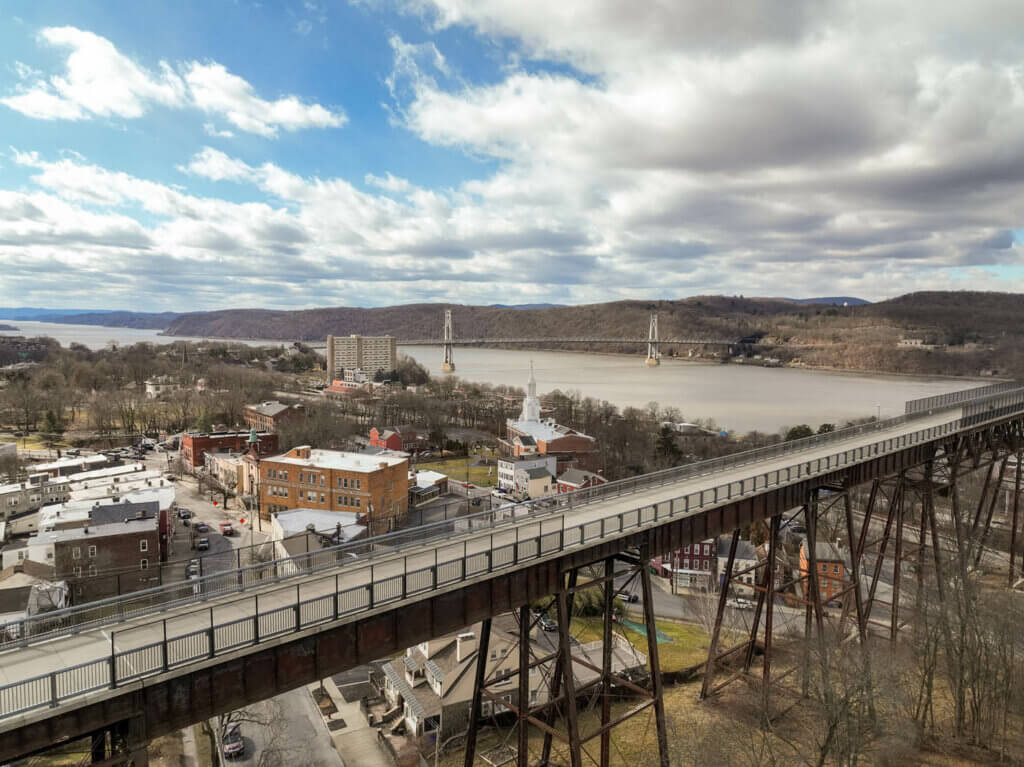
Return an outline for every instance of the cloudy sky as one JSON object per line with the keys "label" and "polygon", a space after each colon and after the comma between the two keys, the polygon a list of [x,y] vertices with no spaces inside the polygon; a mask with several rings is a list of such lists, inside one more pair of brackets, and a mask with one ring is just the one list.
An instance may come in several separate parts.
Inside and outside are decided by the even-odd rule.
{"label": "cloudy sky", "polygon": [[252,306],[281,308],[452,300],[466,303],[587,302],[625,298],[672,298],[704,293],[803,296],[843,294],[878,299],[913,290],[943,288],[1020,290],[1024,247],[1024,3],[1019,0],[925,1],[705,0],[352,0],[123,2],[119,0],[5,0],[0,15],[0,305],[175,310]]}

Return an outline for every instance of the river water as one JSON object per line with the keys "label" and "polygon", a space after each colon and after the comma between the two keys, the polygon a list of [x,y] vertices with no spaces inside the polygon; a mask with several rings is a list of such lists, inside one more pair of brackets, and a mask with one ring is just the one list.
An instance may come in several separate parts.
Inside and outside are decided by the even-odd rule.
{"label": "river water", "polygon": [[[720,427],[743,432],[755,429],[769,433],[794,424],[841,423],[850,419],[880,414],[884,418],[902,413],[905,400],[963,389],[983,382],[961,379],[879,375],[786,368],[766,368],[734,364],[705,363],[663,359],[661,367],[647,368],[642,356],[508,350],[455,347],[456,375],[468,380],[525,387],[533,360],[540,394],[552,390],[573,391],[623,407],[644,407],[651,401],[678,408],[686,420],[713,418]],[[100,349],[112,341],[122,345],[139,342],[170,343],[178,338],[159,335],[159,331],[8,320],[0,321],[20,328],[17,332],[4,331],[0,334],[48,335],[66,346],[73,342]],[[400,347],[400,351],[420,361],[434,375],[439,375],[443,354],[440,346]],[[281,344],[276,342],[245,341],[250,344]]]}
{"label": "river water", "polygon": [[[525,387],[529,376],[529,362],[533,360],[539,392],[576,390],[582,394],[620,406],[645,407],[650,401],[679,408],[686,420],[713,418],[720,427],[741,432],[755,430],[774,432],[783,427],[805,422],[815,427],[824,422],[840,424],[851,419],[880,414],[884,418],[904,413],[904,401],[983,384],[963,379],[862,374],[791,368],[767,368],[747,365],[692,362],[663,358],[660,367],[646,368],[643,355],[636,356],[536,351],[517,351],[455,347],[455,374],[468,380]],[[443,356],[441,347],[413,346],[399,349],[422,363],[434,375],[439,375]]]}

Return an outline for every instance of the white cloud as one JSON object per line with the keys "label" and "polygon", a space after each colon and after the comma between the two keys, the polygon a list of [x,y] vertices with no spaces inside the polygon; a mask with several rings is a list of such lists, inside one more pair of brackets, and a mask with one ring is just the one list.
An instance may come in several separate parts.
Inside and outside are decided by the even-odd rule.
{"label": "white cloud", "polygon": [[220,115],[233,125],[241,130],[269,137],[276,136],[279,128],[292,131],[304,128],[338,127],[348,119],[343,114],[330,111],[318,104],[306,105],[294,96],[288,96],[272,101],[264,100],[255,95],[254,90],[247,81],[229,72],[220,64],[203,64],[192,62],[185,75],[193,104],[204,111]]}
{"label": "white cloud", "polygon": [[235,134],[231,131],[226,129],[218,129],[213,123],[204,123],[203,128],[205,133],[213,137],[229,138],[233,138]]}
{"label": "white cloud", "polygon": [[[150,71],[123,54],[108,40],[90,32],[70,27],[53,27],[42,30],[40,40],[54,47],[69,50],[65,63],[65,73],[45,78],[19,62],[15,65],[22,81],[11,95],[0,99],[1,103],[32,118],[51,120],[81,120],[96,117],[139,118],[154,106],[177,108],[192,107],[223,118],[240,130],[273,138],[281,128],[288,131],[342,126],[347,119],[341,110],[330,110],[318,104],[307,104],[292,94],[270,101],[260,98],[251,84],[217,63],[184,62],[174,67],[164,61],[159,62],[157,71]],[[216,135],[227,137],[231,132],[219,131]]]}

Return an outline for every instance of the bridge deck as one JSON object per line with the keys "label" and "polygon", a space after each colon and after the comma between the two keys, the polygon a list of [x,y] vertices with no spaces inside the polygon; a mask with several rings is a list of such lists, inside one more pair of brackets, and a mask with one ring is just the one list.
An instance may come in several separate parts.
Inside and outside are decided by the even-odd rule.
{"label": "bridge deck", "polygon": [[[710,508],[822,474],[955,431],[962,411],[958,408],[918,417],[885,428],[836,439],[810,448],[593,501],[577,509],[560,508],[517,518],[515,508],[509,508],[507,522],[482,530],[470,530],[376,556],[368,561],[354,560],[314,574],[293,576],[289,581],[252,586],[244,592],[203,599],[197,585],[194,603],[169,608],[159,613],[36,642],[0,653],[0,732],[17,725],[21,713],[79,705],[131,680],[153,676],[216,656],[233,657],[283,635],[321,623],[325,626],[359,618],[376,609],[391,609],[513,569],[581,547],[586,547]],[[111,666],[117,667],[112,685]]]}

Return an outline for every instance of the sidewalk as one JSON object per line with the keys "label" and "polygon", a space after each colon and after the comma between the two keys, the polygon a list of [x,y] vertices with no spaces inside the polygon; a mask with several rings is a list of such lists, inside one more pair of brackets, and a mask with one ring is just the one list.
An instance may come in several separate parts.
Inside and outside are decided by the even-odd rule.
{"label": "sidewalk", "polygon": [[[369,726],[357,700],[350,703],[346,702],[338,687],[330,677],[323,681],[325,689],[338,709],[336,713],[325,719],[325,723],[344,719],[345,727],[330,733],[335,747],[346,767],[394,767],[392,760],[378,744],[376,729]],[[320,685],[315,683],[310,686],[311,691]]]}

